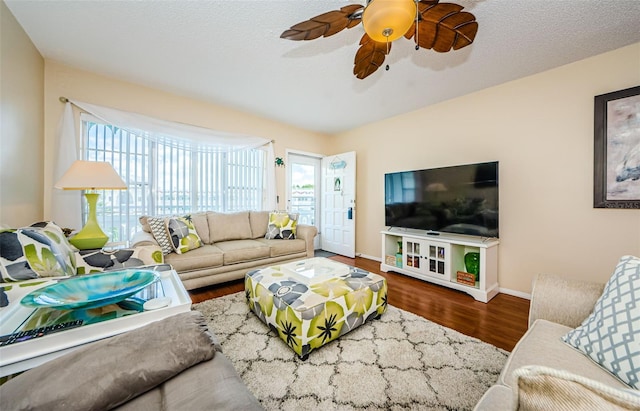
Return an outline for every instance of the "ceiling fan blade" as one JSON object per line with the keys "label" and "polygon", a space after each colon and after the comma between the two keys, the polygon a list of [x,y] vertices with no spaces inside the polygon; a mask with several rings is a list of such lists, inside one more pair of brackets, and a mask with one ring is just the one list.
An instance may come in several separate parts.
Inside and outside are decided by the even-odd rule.
{"label": "ceiling fan blade", "polygon": [[[418,9],[418,13],[420,14],[428,8],[432,7],[440,2],[438,1],[440,0],[420,0],[417,5]],[[415,24],[415,20],[404,36],[407,39],[411,39],[414,35],[416,31]]]}
{"label": "ceiling fan blade", "polygon": [[363,79],[365,78],[377,70],[384,62],[386,55],[391,49],[391,43],[383,43],[374,41],[366,34],[364,34],[360,41],[361,46],[358,50],[355,56],[353,74],[359,79]]}
{"label": "ceiling fan blade", "polygon": [[[478,25],[473,14],[461,11],[463,7],[456,4],[448,3],[439,3],[431,5],[420,2],[418,6],[419,8],[418,34],[417,39],[414,39],[421,48],[432,49],[438,52],[447,52],[452,49],[456,50],[464,47],[472,43],[477,33]],[[404,37],[410,38],[414,35],[415,29],[415,25],[411,33],[407,32]]]}
{"label": "ceiling fan blade", "polygon": [[425,8],[434,6],[435,5],[439,3],[439,0],[420,0],[417,5],[420,12],[424,10]]}
{"label": "ceiling fan blade", "polygon": [[347,28],[351,28],[359,24],[361,20],[361,10],[365,7],[357,4],[345,6],[338,10],[333,10],[297,24],[282,33],[280,37],[285,39],[294,40],[312,40],[321,37],[327,37],[335,34]]}
{"label": "ceiling fan blade", "polygon": [[415,26],[416,25],[415,20],[410,27],[404,35],[405,38],[409,40],[413,37],[414,37],[415,31],[416,31]]}
{"label": "ceiling fan blade", "polygon": [[447,16],[461,11],[464,7],[456,4],[450,3],[438,3],[432,4],[420,2],[418,5],[420,20],[425,20],[435,22],[437,22]]}
{"label": "ceiling fan blade", "polygon": [[[472,14],[467,12],[460,12],[444,19],[441,23],[444,28],[443,33],[450,33],[454,36],[452,41],[444,40],[447,36],[438,36],[434,50],[438,51],[442,48],[445,52],[451,49],[457,50],[466,46],[473,42],[478,30],[478,24]],[[444,41],[441,43],[441,37]]]}

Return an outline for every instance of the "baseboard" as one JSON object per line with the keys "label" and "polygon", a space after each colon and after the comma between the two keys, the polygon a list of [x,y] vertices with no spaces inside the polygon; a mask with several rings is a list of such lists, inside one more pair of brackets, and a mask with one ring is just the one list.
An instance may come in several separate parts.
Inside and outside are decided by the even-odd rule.
{"label": "baseboard", "polygon": [[360,253],[356,253],[356,256],[359,257],[380,262],[382,261],[380,257],[372,256]]}
{"label": "baseboard", "polygon": [[526,293],[519,291],[500,287],[498,292],[529,300],[531,299],[531,294]]}

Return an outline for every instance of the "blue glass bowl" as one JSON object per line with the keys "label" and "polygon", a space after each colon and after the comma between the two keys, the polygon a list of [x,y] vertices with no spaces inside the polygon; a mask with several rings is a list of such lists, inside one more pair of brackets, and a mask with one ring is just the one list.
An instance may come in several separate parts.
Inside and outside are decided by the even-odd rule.
{"label": "blue glass bowl", "polygon": [[114,272],[109,272],[73,277],[33,291],[21,299],[21,304],[29,307],[40,308],[71,309],[81,308],[85,309],[98,307],[119,302],[136,293],[158,279],[158,275],[151,271],[133,270],[125,270]]}

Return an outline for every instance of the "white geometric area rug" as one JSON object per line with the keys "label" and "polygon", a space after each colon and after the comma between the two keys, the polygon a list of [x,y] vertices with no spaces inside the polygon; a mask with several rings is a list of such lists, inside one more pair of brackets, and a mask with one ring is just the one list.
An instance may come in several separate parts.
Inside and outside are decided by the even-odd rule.
{"label": "white geometric area rug", "polygon": [[193,309],[204,313],[209,326],[220,342],[224,353],[232,362],[246,385],[267,410],[449,410],[471,410],[486,390],[497,380],[508,353],[496,347],[429,321],[406,311],[390,306],[380,319],[371,321],[312,352],[306,361],[301,361],[294,352],[248,309],[243,291],[193,305]]}

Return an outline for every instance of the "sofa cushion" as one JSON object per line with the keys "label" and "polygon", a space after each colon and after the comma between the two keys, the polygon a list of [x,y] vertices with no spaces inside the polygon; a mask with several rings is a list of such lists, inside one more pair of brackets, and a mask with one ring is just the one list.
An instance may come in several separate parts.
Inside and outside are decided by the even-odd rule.
{"label": "sofa cushion", "polygon": [[296,239],[296,232],[297,222],[299,215],[298,213],[290,213],[283,211],[269,213],[269,220],[267,230],[265,237],[267,239]]}
{"label": "sofa cushion", "polygon": [[198,235],[200,238],[203,244],[209,244],[210,242],[209,225],[208,227],[207,212],[199,212],[197,213],[192,213],[191,216],[192,222]]}
{"label": "sofa cushion", "polygon": [[613,388],[580,375],[576,375],[565,371],[552,368],[537,366],[529,366],[518,369],[514,373],[518,384],[514,387],[515,409],[522,411],[570,411],[593,410],[625,410],[640,409],[640,392],[629,389],[622,390]]}
{"label": "sofa cushion", "polygon": [[191,215],[186,215],[183,217],[172,217],[167,219],[166,223],[172,246],[177,254],[182,254],[200,247],[202,244],[201,240],[195,228]]}
{"label": "sofa cushion", "polygon": [[[185,371],[184,376],[181,374],[178,379],[169,380],[165,385],[166,398],[165,403],[168,409],[183,410],[241,410],[246,411],[263,409],[257,399],[253,396],[237,373],[230,360],[223,355],[216,355],[212,361],[204,364],[199,368],[192,368]],[[198,394],[208,390],[209,394],[206,398]]]}
{"label": "sofa cushion", "polygon": [[581,325],[563,337],[564,341],[586,355],[591,359],[634,388],[640,389],[640,325],[640,262],[640,258],[632,256],[624,256],[619,261],[612,276],[605,286],[602,296],[598,300],[591,315],[585,319]]}
{"label": "sofa cushion", "polygon": [[172,265],[176,271],[180,272],[196,270],[206,268],[211,268],[223,266],[223,251],[216,246],[208,244],[184,254],[180,254],[172,253],[165,256],[165,262]]}
{"label": "sofa cushion", "polygon": [[138,218],[141,225],[141,227],[144,232],[151,233],[151,228],[149,224],[148,219],[150,216],[145,215]]}
{"label": "sofa cushion", "polygon": [[224,265],[228,265],[261,259],[270,257],[270,249],[267,245],[255,240],[237,240],[233,241],[219,242],[215,244],[218,247],[224,252]]}
{"label": "sofa cushion", "polygon": [[165,218],[161,217],[147,217],[146,220],[150,228],[151,232],[161,248],[162,252],[166,255],[174,251],[172,245],[166,226]]}
{"label": "sofa cushion", "polygon": [[516,369],[529,365],[537,365],[562,369],[572,373],[582,375],[613,387],[624,388],[629,388],[610,373],[590,360],[584,355],[563,342],[562,338],[571,328],[545,320],[540,319],[535,321],[533,325],[517,344],[507,360],[500,376],[500,383],[511,387],[515,386],[515,378],[512,374]]}
{"label": "sofa cushion", "polygon": [[207,212],[207,216],[210,236],[210,243],[216,243],[222,241],[249,239],[253,236],[252,235],[248,211],[242,211],[244,212],[230,213]]}
{"label": "sofa cushion", "polygon": [[265,410],[258,401],[248,389],[229,360],[218,351],[212,360],[203,362],[182,372],[158,387],[114,409],[118,411],[154,411],[215,410],[240,410],[244,411]]}
{"label": "sofa cushion", "polygon": [[473,411],[488,411],[509,410],[513,400],[513,394],[511,389],[505,386],[496,384],[491,387],[484,394],[474,408]]}
{"label": "sofa cushion", "polygon": [[304,240],[300,239],[295,239],[290,241],[274,240],[270,240],[262,238],[255,240],[267,245],[270,249],[270,257],[276,257],[306,252],[306,244]]}
{"label": "sofa cushion", "polygon": [[[593,283],[578,279],[569,279],[553,274],[539,274],[535,280],[530,305],[528,326],[532,325],[536,319],[543,319],[568,326],[574,328],[580,325],[591,313],[598,299],[602,294],[605,283]],[[571,300],[571,304],[565,303]]]}
{"label": "sofa cushion", "polygon": [[267,231],[267,227],[269,223],[269,211],[250,211],[249,215],[252,234],[253,239],[261,238],[265,237]]}
{"label": "sofa cushion", "polygon": [[0,231],[0,273],[2,282],[18,281],[43,277],[70,276],[76,274],[75,249],[70,245],[61,229],[52,222],[42,222],[30,227],[25,227],[14,230],[10,229]]}
{"label": "sofa cushion", "polygon": [[206,327],[206,322],[201,313],[193,311],[176,315],[123,334],[92,343],[23,373],[0,386],[0,394],[3,409],[89,410],[110,409],[158,385],[194,365],[214,357],[215,352],[212,338]]}

